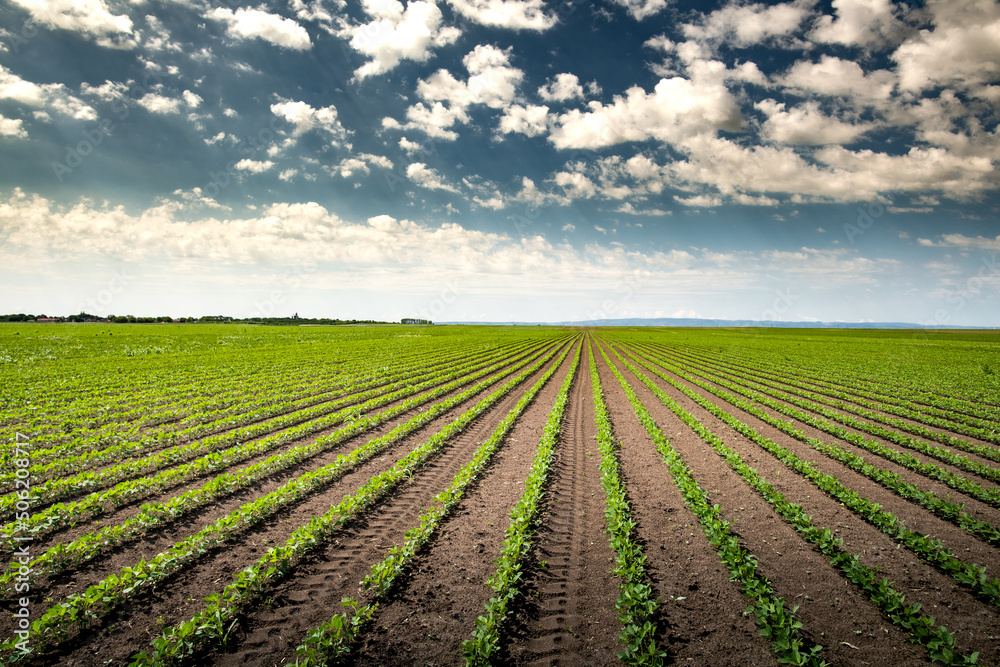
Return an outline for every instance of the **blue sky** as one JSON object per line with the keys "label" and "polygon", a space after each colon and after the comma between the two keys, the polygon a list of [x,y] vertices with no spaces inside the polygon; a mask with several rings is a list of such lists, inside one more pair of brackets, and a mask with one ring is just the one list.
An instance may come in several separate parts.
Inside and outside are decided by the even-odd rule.
{"label": "blue sky", "polygon": [[620,0],[553,2],[542,0],[287,0],[253,4],[131,0],[8,0],[0,8],[0,240],[3,312],[273,315],[452,320],[569,320],[647,316],[1000,325],[1000,178],[1000,4],[988,1],[797,0],[781,3]]}

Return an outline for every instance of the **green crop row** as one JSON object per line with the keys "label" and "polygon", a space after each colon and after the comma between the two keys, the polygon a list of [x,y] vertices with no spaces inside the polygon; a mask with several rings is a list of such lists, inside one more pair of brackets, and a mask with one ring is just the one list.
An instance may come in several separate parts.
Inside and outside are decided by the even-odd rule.
{"label": "green crop row", "polygon": [[[753,392],[732,385],[720,377],[706,375],[704,371],[696,376],[685,372],[680,366],[675,366],[664,358],[649,354],[661,365],[685,380],[702,388],[738,408],[808,445],[820,452],[877,482],[901,497],[918,504],[991,544],[1000,547],[1000,532],[990,523],[973,518],[963,510],[963,505],[940,497],[903,480],[900,475],[872,465],[862,457],[835,445],[809,436],[789,422],[776,418],[752,403],[697,378],[704,377],[749,397]],[[908,454],[900,454],[873,441],[868,445],[860,445],[873,452],[915,470],[920,462]],[[783,412],[815,427],[817,421],[824,421],[794,409],[788,409]],[[920,464],[932,469],[939,476],[958,476],[943,469],[929,464]],[[778,410],[780,404],[762,397],[757,399],[761,404]],[[854,439],[865,440],[860,436],[844,431],[845,435],[854,435]],[[961,484],[953,483],[953,488],[960,488]],[[969,481],[959,477],[961,481],[971,485]]]}
{"label": "green crop row", "polygon": [[844,428],[821,417],[774,400],[756,391],[748,389],[717,376],[711,376],[712,381],[739,393],[779,412],[834,436],[931,479],[942,482],[952,488],[991,506],[1000,508],[1000,490],[984,487],[979,483],[936,465],[924,462],[906,451],[899,452],[876,441]]}
{"label": "green crop row", "polygon": [[948,665],[977,664],[978,652],[967,656],[960,653],[955,644],[954,637],[944,626],[936,626],[933,616],[922,614],[920,604],[906,605],[904,596],[885,578],[880,578],[877,571],[861,562],[859,557],[843,550],[843,540],[835,538],[831,529],[815,526],[801,506],[788,500],[772,486],[716,435],[669,397],[648,377],[616,353],[617,358],[631,370],[657,397],[666,406],[691,428],[725,460],[735,472],[767,501],[783,519],[805,539],[815,544],[831,563],[866,594],[869,599],[889,620],[909,633],[910,641],[922,645],[927,649],[932,660]]}
{"label": "green crop row", "polygon": [[[294,667],[320,667],[337,663],[348,654],[357,637],[376,611],[382,598],[389,593],[422,547],[431,539],[441,522],[461,500],[467,490],[479,477],[516,421],[563,362],[569,351],[568,348],[556,362],[532,387],[507,414],[486,442],[479,447],[471,460],[455,477],[449,487],[434,498],[435,505],[420,517],[418,526],[407,531],[402,546],[391,548],[387,557],[373,566],[370,573],[362,582],[363,588],[373,591],[372,599],[363,605],[356,599],[346,598],[341,602],[348,610],[336,615],[308,633],[303,643],[297,647]],[[579,347],[555,402],[550,418],[559,410],[560,416],[579,361],[580,353]]]}
{"label": "green crop row", "polygon": [[209,605],[191,619],[169,628],[153,641],[150,653],[143,652],[134,657],[133,667],[180,664],[189,660],[211,643],[224,643],[241,613],[258,599],[271,585],[294,569],[305,556],[322,544],[338,529],[364,511],[385,499],[450,440],[476,418],[487,411],[537,370],[554,355],[553,351],[469,409],[398,461],[388,470],[372,477],[357,492],[347,495],[323,515],[313,517],[308,523],[297,528],[283,545],[272,548],[255,563],[243,569],[221,593],[207,598]]}
{"label": "green crop row", "polygon": [[492,664],[500,645],[500,634],[508,617],[510,605],[523,591],[525,561],[531,549],[539,508],[559,437],[570,388],[575,376],[582,350],[582,342],[569,373],[563,383],[547,419],[528,475],[524,482],[524,491],[511,513],[511,520],[506,530],[496,570],[486,583],[493,593],[486,605],[484,614],[478,616],[471,637],[461,644],[466,666],[486,666]]}
{"label": "green crop row", "polygon": [[[968,427],[948,421],[920,414],[915,411],[884,406],[856,397],[843,396],[834,398],[806,389],[796,387],[796,383],[786,380],[778,382],[764,378],[758,370],[752,374],[728,368],[727,374],[742,381],[749,386],[756,384],[782,393],[795,396],[893,427],[898,430],[977,454],[995,461],[1000,461],[1000,450],[993,447],[969,442],[947,433],[941,433],[922,426],[888,416],[876,411],[880,410],[986,441],[1000,443],[1000,438],[995,429]],[[716,366],[707,362],[700,362],[699,367]]]}
{"label": "green crop row", "polygon": [[[378,414],[353,420],[350,425],[326,436],[279,454],[239,471],[221,473],[201,486],[190,490],[164,503],[143,505],[139,514],[120,524],[103,527],[78,537],[68,545],[57,544],[35,558],[28,567],[36,574],[50,575],[84,563],[102,553],[139,538],[149,531],[177,520],[195,510],[302,462],[390,419],[449,392],[480,377],[490,374],[509,362],[505,360],[473,375],[446,384],[425,395],[412,398]],[[409,423],[414,428],[474,395],[468,391],[434,406]],[[0,577],[0,585],[6,594],[11,594],[10,586],[20,571],[19,563],[12,563],[11,567]],[[475,394],[501,379],[505,373],[475,386]],[[402,429],[394,437],[410,432]],[[531,357],[521,364],[530,363]]]}
{"label": "green crop row", "polygon": [[977,428],[993,429],[998,423],[997,415],[965,403],[960,405],[950,400],[946,406],[930,404],[920,392],[901,391],[898,387],[886,387],[872,380],[852,379],[839,375],[820,377],[808,374],[796,367],[785,367],[779,371],[772,365],[766,365],[745,360],[739,363],[712,358],[701,352],[685,347],[688,356],[704,363],[716,363],[722,368],[759,373],[778,381],[788,383],[794,379],[804,388],[814,387],[833,396],[854,401],[856,396],[874,401],[879,410],[888,405],[930,416],[943,418]]}
{"label": "green crop row", "polygon": [[[822,667],[827,664],[821,657],[822,646],[815,645],[808,647],[799,632],[803,624],[794,617],[798,607],[787,609],[785,600],[777,594],[769,581],[757,571],[757,560],[739,545],[739,537],[731,532],[730,523],[723,518],[721,507],[717,504],[711,505],[705,491],[700,487],[682,458],[673,447],[625,378],[601,348],[602,356],[624,390],[635,414],[643,425],[666,464],[673,480],[683,496],[685,503],[698,518],[704,533],[730,572],[730,578],[738,583],[743,593],[753,603],[747,611],[753,613],[761,635],[769,639],[779,663],[815,667]],[[645,383],[647,379],[615,353],[617,357]],[[701,423],[688,423],[698,433]]]}
{"label": "green crop row", "polygon": [[655,637],[657,630],[655,620],[659,605],[655,591],[649,581],[645,567],[646,559],[642,546],[635,538],[635,525],[617,457],[618,444],[615,440],[611,421],[604,398],[599,374],[592,347],[588,346],[597,439],[600,456],[601,484],[606,496],[605,520],[610,544],[616,558],[614,574],[621,579],[616,607],[619,611],[623,629],[619,636],[626,649],[617,653],[619,658],[627,665],[662,665],[666,654],[657,647]]}
{"label": "green crop row", "polygon": [[[132,475],[184,462],[229,444],[237,443],[317,418],[342,408],[409,387],[428,378],[434,379],[437,373],[420,373],[414,377],[411,370],[403,368],[394,375],[374,380],[361,381],[347,387],[344,395],[335,399],[296,401],[282,401],[262,411],[245,413],[176,433],[170,437],[180,436],[186,443],[149,454],[149,450],[159,441],[157,436],[145,436],[132,441],[32,465],[29,469],[34,485],[40,488],[40,498],[48,499],[55,494],[39,483],[72,471],[83,471],[70,478],[55,482],[50,486],[73,485],[72,481],[88,474],[87,468],[104,463],[112,462],[119,464],[110,470],[126,470]],[[15,476],[12,472],[0,474],[0,491],[9,490],[15,484]],[[222,431],[246,422],[255,422],[221,436]],[[123,463],[126,458],[137,454],[146,454],[141,460]],[[210,434],[220,434],[212,438],[193,443],[187,441]],[[121,475],[108,472],[113,481]],[[462,367],[470,367],[472,363],[463,362]]]}
{"label": "green crop row", "polygon": [[921,559],[949,575],[995,606],[1000,606],[1000,581],[986,576],[986,568],[973,563],[967,563],[959,559],[937,539],[907,528],[903,522],[880,506],[843,485],[836,477],[822,472],[812,463],[802,459],[786,448],[763,436],[754,429],[657,368],[651,362],[631,357],[689,397],[706,410],[745,437],[773,455],[784,464],[804,477],[829,496],[892,539],[896,540]]}
{"label": "green crop row", "polygon": [[[349,407],[327,416],[258,440],[207,455],[174,468],[165,469],[152,476],[129,480],[103,491],[92,493],[81,500],[70,503],[57,503],[20,521],[8,524],[0,530],[0,539],[10,543],[15,529],[22,535],[29,534],[36,538],[64,525],[71,524],[85,517],[93,519],[112,508],[144,498],[206,474],[216,473],[223,469],[340,423],[366,419],[365,414],[371,410],[413,394],[461,375],[462,371],[455,371],[429,381],[372,399],[360,405]],[[513,360],[507,359],[466,379],[470,380],[510,363]],[[429,397],[440,395],[440,388]]]}

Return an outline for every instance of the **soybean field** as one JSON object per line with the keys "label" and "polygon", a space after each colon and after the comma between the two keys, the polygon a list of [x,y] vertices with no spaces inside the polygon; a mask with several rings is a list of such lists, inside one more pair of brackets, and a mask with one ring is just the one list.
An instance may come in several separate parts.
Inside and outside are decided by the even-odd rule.
{"label": "soybean field", "polygon": [[187,324],[0,324],[0,539],[5,556],[0,574],[0,665],[361,665],[996,665],[1000,663],[1000,336],[994,331],[889,331],[817,329],[701,329],[433,326],[281,327]]}

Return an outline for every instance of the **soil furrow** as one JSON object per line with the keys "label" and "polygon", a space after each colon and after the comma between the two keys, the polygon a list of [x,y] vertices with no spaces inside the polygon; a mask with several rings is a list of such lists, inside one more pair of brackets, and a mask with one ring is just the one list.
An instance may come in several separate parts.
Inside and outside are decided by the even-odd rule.
{"label": "soil furrow", "polygon": [[476,448],[487,439],[500,421],[544,370],[540,369],[487,412],[472,423],[438,456],[431,461],[391,498],[315,553],[273,591],[269,605],[258,607],[242,622],[239,634],[227,649],[215,656],[216,663],[225,664],[256,664],[266,659],[281,664],[293,657],[295,648],[308,631],[341,611],[340,602],[343,597],[357,594],[359,584],[374,563],[382,559],[389,548],[402,542],[404,534],[427,508],[432,498],[447,487],[456,473],[471,457]]}
{"label": "soil furrow", "polygon": [[[897,549],[897,543],[847,509],[769,454],[724,424],[664,380],[655,377],[657,385],[720,437],[788,498],[802,505],[816,525],[829,527],[844,540],[846,550],[857,553],[866,564],[879,570],[912,602],[920,602],[928,613],[955,635],[958,646],[968,651],[979,650],[985,664],[994,664],[998,657],[996,644],[989,639],[1000,620],[996,608],[975,598],[968,590],[908,552]],[[821,602],[836,608],[846,596],[826,593],[813,581],[812,594],[803,595],[814,604],[803,604],[803,612],[810,613]],[[710,487],[719,490],[717,502],[724,505],[737,497],[740,503],[748,502],[748,488]],[[789,550],[813,549],[800,541],[800,545],[773,545],[768,540],[767,547],[778,561],[790,559]],[[784,446],[783,434],[743,414],[746,423]],[[845,636],[839,640],[853,643],[837,623],[828,618],[825,623],[827,637]],[[872,484],[864,491],[872,491],[878,501],[895,502],[886,490]],[[921,508],[904,507],[905,518],[924,512]],[[955,536],[975,546],[984,546],[969,537]],[[996,572],[996,557],[988,564],[990,572]],[[995,550],[985,546],[987,556]],[[767,561],[758,552],[763,567]],[[824,645],[823,638],[812,638]],[[941,521],[942,527],[953,528]],[[807,616],[802,617],[808,628]],[[744,532],[739,523],[737,529]]]}
{"label": "soil furrow", "polygon": [[[619,366],[639,397],[690,469],[701,487],[709,492],[713,502],[720,504],[745,548],[758,559],[757,571],[770,580],[777,594],[785,598],[789,607],[797,606],[802,636],[811,642],[824,646],[824,657],[834,665],[856,665],[863,661],[872,664],[912,665],[926,664],[926,652],[909,644],[907,635],[882,617],[878,610],[831,565],[828,560],[800,538],[793,528],[781,519],[764,499],[750,490],[740,477],[703,441],[666,407],[629,370]],[[718,428],[690,399],[663,381],[657,383],[666,394],[712,429],[731,447],[740,447],[730,428]],[[699,526],[674,530],[677,539],[688,541],[705,540]],[[834,518],[844,522],[849,512],[840,507]]]}
{"label": "soil furrow", "polygon": [[584,356],[572,389],[541,516],[542,524],[536,536],[534,554],[536,565],[528,579],[526,589],[532,592],[519,618],[509,650],[510,663],[532,665],[609,665],[621,663],[616,654],[620,648],[618,636],[621,627],[615,607],[619,584],[611,572],[615,560],[604,530],[605,496],[600,484],[600,456],[597,449],[592,398],[587,380],[590,376],[589,361]]}
{"label": "soil furrow", "polygon": [[669,663],[742,667],[748,665],[769,665],[775,663],[768,642],[759,634],[752,617],[743,614],[749,603],[729,577],[729,573],[712,546],[705,539],[691,537],[690,533],[701,535],[698,518],[685,504],[679,489],[672,481],[666,465],[639,421],[618,381],[607,367],[602,357],[596,355],[610,415],[621,445],[620,456],[624,477],[627,481],[639,538],[646,544],[647,567],[661,605],[660,614],[664,631],[657,639]]}

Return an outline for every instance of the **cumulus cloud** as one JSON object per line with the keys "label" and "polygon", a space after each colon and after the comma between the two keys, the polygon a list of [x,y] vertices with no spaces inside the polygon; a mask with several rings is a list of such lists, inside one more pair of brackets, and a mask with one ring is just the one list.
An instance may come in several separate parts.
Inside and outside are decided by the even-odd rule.
{"label": "cumulus cloud", "polygon": [[898,39],[903,31],[903,26],[894,14],[895,9],[891,0],[833,0],[832,3],[836,16],[825,15],[818,18],[809,37],[817,42],[866,47],[875,46]]}
{"label": "cumulus cloud", "polygon": [[0,114],[0,136],[20,139],[27,138],[27,132],[22,126],[23,120],[8,118]]}
{"label": "cumulus cloud", "polygon": [[543,86],[538,89],[538,93],[545,101],[565,101],[577,98],[582,98],[584,94],[583,89],[576,75],[569,73],[561,73],[556,76],[554,80],[549,81]]}
{"label": "cumulus cloud", "polygon": [[745,47],[760,43],[770,39],[785,37],[795,33],[803,22],[811,13],[813,2],[809,0],[796,0],[795,2],[766,5],[760,3],[746,4],[729,4],[682,27],[683,34],[690,39],[715,42],[724,42],[729,45]]}
{"label": "cumulus cloud", "polygon": [[544,0],[448,0],[448,2],[457,13],[479,24],[488,26],[522,30],[544,31],[552,27],[558,20],[554,14],[546,14]]}
{"label": "cumulus cloud", "polygon": [[235,169],[255,174],[264,173],[274,167],[274,161],[260,161],[249,159],[243,159],[235,164]]}
{"label": "cumulus cloud", "polygon": [[491,45],[478,45],[462,59],[469,74],[468,80],[462,81],[457,79],[447,70],[441,69],[418,83],[417,94],[424,101],[407,108],[405,124],[391,118],[383,119],[383,125],[388,128],[399,129],[417,129],[435,138],[454,140],[459,136],[451,127],[469,122],[468,109],[474,105],[483,105],[496,109],[504,108],[516,97],[517,88],[523,77],[523,71],[509,64],[510,50],[503,50]]}
{"label": "cumulus cloud", "polygon": [[823,54],[818,62],[798,61],[782,76],[777,80],[783,85],[798,91],[851,98],[862,105],[885,102],[891,95],[896,83],[896,76],[891,72],[884,69],[866,73],[857,62]]}
{"label": "cumulus cloud", "polygon": [[134,48],[136,44],[133,34],[133,23],[126,14],[113,15],[103,0],[13,0],[13,3],[28,11],[34,21],[52,28],[73,31],[94,39],[97,44],[110,48]]}
{"label": "cumulus cloud", "polygon": [[891,57],[898,65],[901,88],[911,91],[919,91],[936,86],[954,86],[966,89],[993,83],[1000,77],[1000,4],[971,0],[928,1],[928,7],[936,23],[932,30],[922,30],[900,45]]}
{"label": "cumulus cloud", "polygon": [[339,119],[337,109],[332,105],[326,107],[314,108],[306,102],[283,99],[271,105],[270,110],[276,116],[282,118],[293,125],[292,137],[298,137],[314,129],[325,132],[331,136],[333,145],[340,146],[351,146],[347,142],[350,133],[344,128]]}
{"label": "cumulus cloud", "polygon": [[363,4],[366,12],[373,20],[365,24],[349,27],[344,30],[344,35],[349,37],[352,48],[372,59],[355,71],[355,76],[360,79],[390,71],[404,59],[419,62],[428,60],[433,49],[454,43],[462,32],[454,27],[442,27],[442,12],[435,3],[421,0],[411,2],[405,7],[397,0],[364,0]]}
{"label": "cumulus cloud", "polygon": [[788,111],[785,110],[785,104],[768,99],[754,105],[768,116],[762,127],[762,132],[765,137],[778,143],[800,145],[850,144],[860,136],[874,127],[873,123],[848,123],[821,113],[818,102],[807,102]]}
{"label": "cumulus cloud", "polygon": [[613,3],[625,8],[628,13],[635,19],[640,21],[656,14],[668,6],[668,0],[612,0]]}
{"label": "cumulus cloud", "polygon": [[171,98],[155,93],[147,93],[136,102],[142,107],[151,113],[160,114],[166,114],[179,113],[182,101],[180,98]]}
{"label": "cumulus cloud", "polygon": [[514,104],[506,109],[499,123],[498,132],[502,134],[517,133],[532,137],[543,134],[547,131],[549,123],[548,107],[532,105],[525,106]]}
{"label": "cumulus cloud", "polygon": [[446,183],[443,178],[437,171],[423,163],[412,163],[407,168],[406,173],[408,178],[418,185],[425,188],[433,190],[441,190],[456,193],[460,192],[455,187]]}
{"label": "cumulus cloud", "polygon": [[613,104],[607,105],[595,101],[588,104],[588,111],[572,110],[559,115],[550,134],[550,139],[557,148],[597,148],[625,142],[655,139],[666,142],[675,142],[692,133],[711,132],[718,130],[738,130],[742,125],[742,115],[735,99],[721,80],[675,78],[661,79],[650,94],[638,86],[632,87],[622,96],[615,96]]}
{"label": "cumulus cloud", "polygon": [[975,249],[991,251],[1000,251],[1000,235],[994,238],[980,236],[972,237],[957,233],[940,235],[938,242],[928,239],[920,238],[917,240],[918,244],[923,246],[952,247],[966,249]]}
{"label": "cumulus cloud", "polygon": [[78,98],[70,94],[65,85],[58,83],[40,84],[25,80],[12,72],[4,66],[0,64],[0,99],[12,100],[21,104],[41,110],[43,119],[51,112],[78,120],[94,121],[98,118],[96,110]]}
{"label": "cumulus cloud", "polygon": [[348,178],[356,174],[369,174],[372,166],[379,167],[385,169],[392,169],[393,165],[390,159],[383,156],[366,153],[361,153],[356,156],[342,159],[340,163],[328,170],[333,175],[338,175],[344,178]]}
{"label": "cumulus cloud", "polygon": [[309,50],[312,45],[307,31],[294,20],[258,9],[239,8],[235,10],[224,7],[218,7],[206,12],[205,17],[226,24],[228,35],[236,39],[248,39],[259,38],[278,46],[295,50]]}

